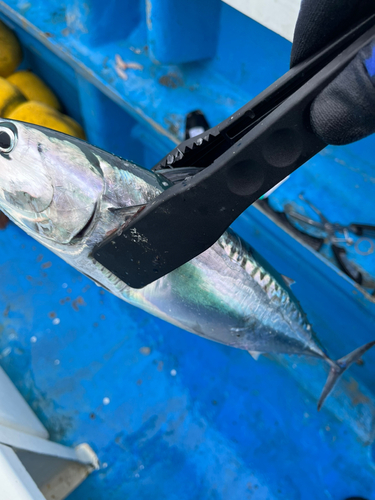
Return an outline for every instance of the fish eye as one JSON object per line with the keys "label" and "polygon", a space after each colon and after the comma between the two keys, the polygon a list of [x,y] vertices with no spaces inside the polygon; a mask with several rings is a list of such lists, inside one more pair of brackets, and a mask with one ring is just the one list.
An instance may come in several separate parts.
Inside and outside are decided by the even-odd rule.
{"label": "fish eye", "polygon": [[11,128],[0,126],[0,152],[4,153],[8,153],[12,151],[14,149],[16,142],[16,136],[14,132]]}

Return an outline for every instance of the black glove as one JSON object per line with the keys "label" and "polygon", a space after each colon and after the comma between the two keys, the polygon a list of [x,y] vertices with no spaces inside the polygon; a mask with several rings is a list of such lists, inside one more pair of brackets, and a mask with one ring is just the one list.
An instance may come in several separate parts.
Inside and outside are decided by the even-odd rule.
{"label": "black glove", "polygon": [[[316,134],[329,144],[342,145],[361,139],[375,132],[375,42],[360,51],[354,60],[337,76],[333,82],[322,91],[312,104],[310,117],[312,126]],[[295,30],[290,65],[292,67],[313,54],[356,24],[363,18],[375,13],[375,0],[302,0],[301,7]]]}

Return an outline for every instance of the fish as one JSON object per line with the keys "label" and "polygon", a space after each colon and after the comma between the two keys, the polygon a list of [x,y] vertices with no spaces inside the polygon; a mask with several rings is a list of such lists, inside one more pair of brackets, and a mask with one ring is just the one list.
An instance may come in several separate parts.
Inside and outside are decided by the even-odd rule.
{"label": "fish", "polygon": [[341,375],[369,349],[375,345],[375,341],[368,343],[335,361],[328,356],[286,280],[232,230],[228,230],[209,249],[177,269],[141,289],[132,289],[93,258],[93,251],[100,243],[121,231],[140,210],[173,184],[166,174],[148,170],[78,139],[35,125],[0,118],[0,209],[17,225],[29,235],[97,284],[121,299],[187,331],[225,345],[249,351],[256,358],[262,353],[295,354],[319,358],[329,365],[330,371],[318,403],[318,411]]}

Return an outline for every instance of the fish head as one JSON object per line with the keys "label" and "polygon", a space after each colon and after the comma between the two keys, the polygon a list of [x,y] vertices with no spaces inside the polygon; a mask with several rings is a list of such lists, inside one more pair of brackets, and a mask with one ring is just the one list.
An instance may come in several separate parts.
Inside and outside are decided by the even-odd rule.
{"label": "fish head", "polygon": [[10,120],[0,119],[0,209],[28,233],[40,240],[52,240],[57,243],[66,244],[73,244],[78,235],[86,230],[94,218],[97,207],[104,188],[104,180],[99,161],[85,142],[57,132],[34,125]]}

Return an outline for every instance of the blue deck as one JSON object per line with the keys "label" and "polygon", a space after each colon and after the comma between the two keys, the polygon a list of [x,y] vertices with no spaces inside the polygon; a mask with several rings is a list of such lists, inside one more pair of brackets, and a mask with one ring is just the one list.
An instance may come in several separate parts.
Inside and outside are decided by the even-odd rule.
{"label": "blue deck", "polygon": [[[359,496],[369,500],[375,498],[374,439],[375,405],[375,352],[366,353],[363,366],[354,366],[344,377],[320,414],[315,406],[326,376],[326,368],[318,361],[295,357],[262,356],[256,363],[248,354],[193,336],[126,304],[104,292],[11,224],[0,236],[0,312],[0,363],[56,441],[69,445],[88,442],[98,454],[101,465],[69,498],[73,500],[110,500],[163,498],[168,500],[217,499],[295,500],[338,499]],[[68,29],[61,3],[36,1],[32,3],[10,0],[0,4],[3,19],[14,28],[26,48],[24,62],[54,87],[70,114],[85,124],[90,142],[150,167],[182,138],[185,113],[202,108],[212,125],[223,119],[287,70],[290,43],[223,4],[215,58],[179,65],[156,64],[145,47],[162,35],[156,31],[148,34],[141,3],[130,17],[136,28],[120,32],[114,25],[113,36],[92,42],[85,33],[77,35],[79,15]],[[295,240],[253,206],[233,226],[282,273],[296,280],[293,289],[324,345],[337,358],[375,337],[375,299],[343,275],[333,263]],[[373,162],[374,137],[345,148],[329,148],[298,171],[273,195],[270,204],[281,209],[286,200],[296,202],[301,191],[335,222],[372,222],[375,174]],[[132,70],[126,82],[115,75],[114,55],[143,65],[143,71]],[[375,269],[372,255],[362,263],[370,271]],[[70,13],[76,2],[66,5]],[[160,56],[167,57],[164,46]]]}

